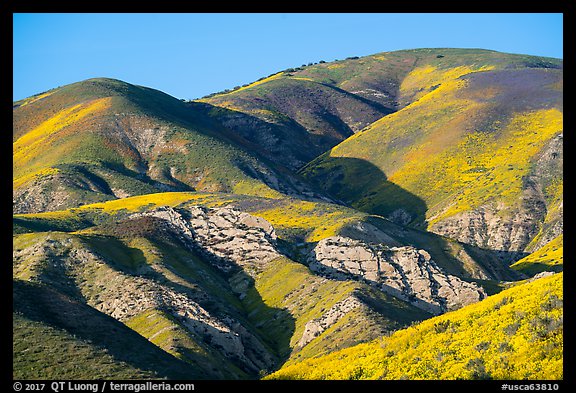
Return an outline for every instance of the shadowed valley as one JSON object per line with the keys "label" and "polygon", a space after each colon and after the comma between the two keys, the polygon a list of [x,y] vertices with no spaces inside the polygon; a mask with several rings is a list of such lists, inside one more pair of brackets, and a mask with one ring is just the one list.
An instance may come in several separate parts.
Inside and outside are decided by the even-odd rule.
{"label": "shadowed valley", "polygon": [[563,330],[563,60],[474,49],[429,48],[387,52],[283,70],[249,84],[191,101],[180,100],[156,90],[108,78],[90,79],[54,89],[13,103],[13,373],[14,379],[318,379],[562,379]]}

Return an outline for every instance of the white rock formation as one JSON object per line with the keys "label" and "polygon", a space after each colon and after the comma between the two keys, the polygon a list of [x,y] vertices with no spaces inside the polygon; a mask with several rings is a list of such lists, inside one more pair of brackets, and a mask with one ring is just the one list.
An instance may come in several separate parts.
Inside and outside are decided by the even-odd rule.
{"label": "white rock formation", "polygon": [[487,296],[484,290],[474,283],[466,282],[455,276],[447,274],[440,269],[425,250],[419,250],[411,246],[397,247],[388,247],[380,245],[370,244],[343,237],[337,236],[324,239],[319,242],[310,255],[308,260],[310,269],[326,276],[339,279],[356,279],[363,280],[386,293],[407,301],[420,308],[434,314],[439,314],[481,300]]}

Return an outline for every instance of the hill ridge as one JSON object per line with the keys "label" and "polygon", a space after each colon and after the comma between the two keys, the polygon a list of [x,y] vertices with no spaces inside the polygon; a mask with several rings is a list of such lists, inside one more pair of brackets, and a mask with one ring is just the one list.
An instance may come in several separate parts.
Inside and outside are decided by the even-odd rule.
{"label": "hill ridge", "polygon": [[[319,63],[283,70],[227,92],[191,101],[181,100],[157,90],[109,78],[91,78],[13,102],[13,179],[14,377],[86,378],[86,371],[101,367],[100,376],[114,378],[158,377],[204,379],[317,378],[547,378],[562,378],[563,162],[563,60],[477,49],[419,48]],[[118,357],[110,356],[122,348],[100,335],[108,328],[117,333],[118,341],[141,342]],[[93,332],[83,321],[67,321],[68,308],[99,325]],[[529,342],[538,347],[534,355],[526,352]],[[325,371],[308,368],[328,361]],[[39,363],[46,372],[33,371]],[[32,305],[36,293],[41,301]],[[39,347],[33,354],[26,347]]]}

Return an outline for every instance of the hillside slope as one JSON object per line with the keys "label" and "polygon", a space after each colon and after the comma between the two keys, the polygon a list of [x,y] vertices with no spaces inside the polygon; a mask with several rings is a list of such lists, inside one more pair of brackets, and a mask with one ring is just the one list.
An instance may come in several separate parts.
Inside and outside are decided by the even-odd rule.
{"label": "hillside slope", "polygon": [[131,379],[169,378],[173,379],[196,378],[203,376],[196,369],[161,350],[133,331],[117,321],[75,300],[51,286],[31,283],[27,281],[15,280],[13,286],[13,379],[97,379],[102,378]]}
{"label": "hillside slope", "polygon": [[472,49],[435,48],[388,52],[285,70],[242,87],[186,103],[155,90],[107,78],[88,79],[13,103],[13,375],[18,378],[80,378],[256,379],[272,373],[272,378],[562,378],[562,273],[534,280],[537,273],[563,270],[563,66],[561,60]]}
{"label": "hillside slope", "polygon": [[554,380],[563,378],[563,273],[515,286],[483,301],[429,320],[374,341],[286,367],[268,377],[272,379],[496,379],[518,380],[523,379]]}
{"label": "hillside slope", "polygon": [[510,267],[515,270],[522,272],[531,276],[547,271],[559,272],[563,270],[563,234],[562,234],[552,240],[542,247],[511,265]]}
{"label": "hillside slope", "polygon": [[[237,200],[249,197],[220,194],[168,193],[141,196],[89,205],[70,210],[16,216],[14,242],[14,278],[61,294],[79,307],[130,329],[170,356],[193,366],[196,371],[186,378],[247,379],[275,370],[282,364],[357,344],[431,316],[426,311],[358,280],[340,280],[316,274],[303,264],[291,260],[278,251],[281,247],[272,226],[262,219],[225,206],[225,199]],[[49,316],[35,318],[37,322],[85,336],[87,327],[68,328],[65,315],[56,308],[49,308],[58,322],[51,323]],[[18,364],[18,373],[29,375],[20,367],[29,361],[25,356]],[[113,352],[112,343],[102,343],[97,346]],[[160,203],[168,201],[171,196],[175,209]],[[127,350],[126,356],[137,356]],[[152,204],[153,196],[160,205]],[[13,328],[25,326],[24,321]],[[18,340],[16,347],[25,345]]]}
{"label": "hillside slope", "polygon": [[15,212],[36,212],[56,210],[88,203],[164,191],[202,190],[207,191],[224,191],[269,196],[280,196],[281,192],[302,194],[307,188],[290,172],[273,166],[226,137],[217,123],[181,101],[155,90],[133,85],[116,80],[100,78],[87,80],[52,90],[44,94],[14,103],[13,118],[13,203]]}
{"label": "hillside slope", "polygon": [[[315,63],[285,70],[233,90],[214,94],[196,101],[207,104],[206,111],[233,134],[241,138],[262,151],[265,156],[290,168],[296,169],[360,130],[383,117],[397,111],[414,102],[448,78],[454,78],[475,71],[486,69],[502,69],[534,67],[560,67],[557,60],[530,56],[509,54],[486,50],[437,48],[394,51],[330,62]],[[429,72],[431,67],[437,67],[439,72]]]}
{"label": "hillside slope", "polygon": [[[454,243],[449,248],[431,233],[427,239],[384,220],[379,224],[377,220],[335,205],[234,195],[183,192],[146,195],[84,206],[66,211],[16,215],[14,221],[14,267],[15,287],[24,288],[15,294],[15,375],[32,378],[39,375],[29,365],[35,361],[45,365],[46,375],[86,378],[91,376],[56,360],[59,355],[85,357],[88,370],[102,361],[101,375],[112,377],[127,375],[173,375],[159,369],[143,369],[139,359],[143,354],[124,349],[123,364],[104,355],[117,350],[113,343],[90,338],[95,329],[66,320],[68,303],[103,320],[102,325],[113,324],[120,335],[136,333],[149,340],[151,355],[161,349],[172,362],[179,360],[193,366],[195,371],[184,375],[188,379],[246,379],[295,364],[307,359],[365,342],[431,316],[431,314],[363,280],[353,277],[332,277],[307,266],[307,256],[318,254],[320,245],[332,242],[334,235],[354,235],[350,248],[340,248],[345,255],[358,250],[358,241],[400,246],[411,238],[428,246],[435,259],[447,271],[468,277],[483,269],[482,264],[469,260],[466,265],[457,265],[464,250]],[[26,354],[24,348],[43,333],[50,337],[35,354]],[[247,224],[225,224],[239,207],[255,216],[236,216]],[[475,280],[490,294],[501,290],[497,281]],[[29,291],[51,294],[47,299],[65,299],[54,305],[29,302],[43,297]],[[313,240],[300,247],[300,219]],[[260,217],[268,217],[279,226],[276,246],[269,237],[277,232]],[[283,249],[305,263],[292,261],[274,250]],[[193,225],[195,236],[186,235],[185,225]],[[395,229],[383,233],[377,225]],[[37,311],[27,311],[19,304],[26,304]],[[233,346],[223,345],[223,341],[232,340]],[[201,230],[206,224],[211,228],[208,233]],[[172,214],[165,202],[176,208]],[[61,354],[60,344],[69,348]]]}
{"label": "hillside slope", "polygon": [[[413,97],[414,101],[349,138],[314,160],[300,171],[303,175],[335,197],[362,211],[380,214],[397,222],[423,228],[465,243],[487,249],[501,251],[505,260],[518,259],[522,252],[539,248],[562,232],[562,205],[563,112],[561,62],[550,58],[548,62],[520,63],[497,62],[490,56],[479,56],[473,67],[453,66],[448,63],[450,55],[439,58],[430,56],[423,60],[405,77],[401,85],[401,95]],[[407,93],[418,86],[417,93]]]}
{"label": "hillside slope", "polygon": [[378,103],[368,100],[329,84],[319,83],[309,78],[303,78],[284,72],[245,88],[199,101],[210,105],[206,107],[209,114],[223,124],[233,134],[238,135],[250,143],[259,147],[268,158],[291,168],[296,169],[370,123],[392,112]]}
{"label": "hillside slope", "polygon": [[427,251],[441,268],[450,274],[468,279],[483,280],[516,280],[524,276],[507,267],[492,252],[459,243],[435,234],[401,226],[385,219],[331,203],[306,201],[290,198],[268,198],[219,193],[177,192],[169,192],[138,196],[100,203],[86,205],[68,210],[33,214],[15,214],[13,221],[13,232],[18,233],[54,231],[73,232],[124,219],[128,215],[164,206],[187,209],[196,206],[211,208],[229,207],[267,220],[274,228],[278,241],[278,247],[284,254],[301,263],[306,264],[308,257],[320,241],[335,236],[342,236],[354,240],[393,247],[410,246]]}

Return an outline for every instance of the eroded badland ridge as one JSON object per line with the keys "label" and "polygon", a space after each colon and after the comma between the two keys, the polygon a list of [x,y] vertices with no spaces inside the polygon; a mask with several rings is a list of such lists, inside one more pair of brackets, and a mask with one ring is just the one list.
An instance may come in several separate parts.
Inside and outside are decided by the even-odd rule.
{"label": "eroded badland ridge", "polygon": [[[482,50],[441,48],[388,52],[284,70],[250,84],[192,101],[179,100],[156,90],[106,78],[88,79],[13,103],[13,121],[13,373],[15,378],[81,378],[257,379],[271,373],[271,378],[440,378],[562,379],[563,153],[563,60]],[[442,347],[435,354],[424,342]]]}

